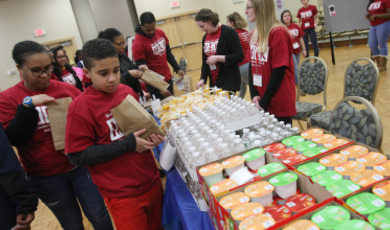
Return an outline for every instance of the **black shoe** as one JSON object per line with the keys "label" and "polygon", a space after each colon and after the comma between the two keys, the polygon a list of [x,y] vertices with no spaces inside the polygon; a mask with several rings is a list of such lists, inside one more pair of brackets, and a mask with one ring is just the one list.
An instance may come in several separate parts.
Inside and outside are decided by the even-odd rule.
{"label": "black shoe", "polygon": [[159,169],[160,174],[160,178],[162,178],[166,177],[166,173],[163,171],[165,170]]}

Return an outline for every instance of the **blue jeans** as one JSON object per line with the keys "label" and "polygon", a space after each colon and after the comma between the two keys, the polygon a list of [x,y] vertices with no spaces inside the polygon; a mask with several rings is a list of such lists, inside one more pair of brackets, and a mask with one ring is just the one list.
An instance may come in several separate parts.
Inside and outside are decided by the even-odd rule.
{"label": "blue jeans", "polygon": [[380,24],[376,26],[372,26],[370,27],[369,36],[369,46],[373,54],[373,56],[378,56],[378,55],[387,57],[388,53],[387,41],[388,41],[390,33],[390,21],[387,21],[387,22]]}
{"label": "blue jeans", "polygon": [[293,53],[292,55],[293,57],[294,64],[295,78],[295,82],[297,86],[298,83],[298,68],[300,60],[300,53],[296,54]]}
{"label": "blue jeans", "polygon": [[248,81],[248,77],[249,71],[248,72],[249,64],[250,63],[247,63],[239,67],[241,78],[241,83],[239,96],[240,98],[244,98],[247,90]]}
{"label": "blue jeans", "polygon": [[38,196],[50,209],[56,217],[64,230],[85,230],[82,221],[82,214],[78,202],[79,201],[85,215],[92,224],[95,230],[113,230],[111,220],[103,199],[98,190],[97,186],[93,183],[89,172],[86,167],[79,167],[62,174],[51,176],[37,176],[29,175],[27,176]]}
{"label": "blue jeans", "polygon": [[309,46],[308,42],[309,36],[314,50],[314,54],[317,58],[319,54],[319,51],[317,41],[317,36],[314,28],[304,29],[305,35],[304,33],[303,38],[307,52],[306,58],[309,57]]}

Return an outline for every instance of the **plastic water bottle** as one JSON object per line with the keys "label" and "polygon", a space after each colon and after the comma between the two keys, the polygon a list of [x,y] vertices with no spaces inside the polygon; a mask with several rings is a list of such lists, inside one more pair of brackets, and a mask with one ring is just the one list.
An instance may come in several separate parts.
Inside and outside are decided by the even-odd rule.
{"label": "plastic water bottle", "polygon": [[249,141],[249,129],[243,129],[243,135],[241,140],[245,147],[247,148]]}
{"label": "plastic water bottle", "polygon": [[241,152],[246,150],[246,147],[242,144],[240,139],[236,139],[234,143],[235,143],[234,148],[234,150],[236,153]]}
{"label": "plastic water bottle", "polygon": [[249,142],[247,148],[248,149],[250,149],[254,147],[255,137],[256,139],[255,135],[250,135],[249,138]]}
{"label": "plastic water bottle", "polygon": [[213,148],[208,148],[206,151],[207,156],[208,160],[209,161],[213,161],[218,159],[218,154],[215,154],[215,152]]}
{"label": "plastic water bottle", "polygon": [[294,127],[292,130],[293,134],[298,134],[299,132],[299,128],[298,127]]}
{"label": "plastic water bottle", "polygon": [[231,151],[229,150],[228,145],[227,143],[222,143],[221,146],[221,154],[219,154],[223,157],[226,157],[231,155]]}

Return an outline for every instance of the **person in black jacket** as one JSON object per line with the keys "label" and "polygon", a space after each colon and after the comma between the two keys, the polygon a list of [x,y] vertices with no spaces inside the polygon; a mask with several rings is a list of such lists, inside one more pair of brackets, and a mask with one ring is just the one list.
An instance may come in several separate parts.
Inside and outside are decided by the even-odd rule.
{"label": "person in black jacket", "polygon": [[25,178],[25,173],[22,168],[11,145],[4,132],[2,124],[0,122],[0,198],[0,230],[8,230],[14,227],[15,230],[30,229],[30,225],[35,217],[34,213],[37,209],[38,201],[37,195],[30,189]]}
{"label": "person in black jacket", "polygon": [[59,47],[52,48],[51,50],[54,56],[54,61],[56,61],[52,64],[54,65],[53,73],[57,76],[58,80],[73,85],[78,89],[83,92],[83,86],[81,81],[74,70],[66,61],[66,55],[64,51],[62,46],[57,46]]}
{"label": "person in black jacket", "polygon": [[216,86],[223,89],[223,90],[236,92],[240,90],[241,78],[239,67],[239,63],[243,61],[244,57],[239,37],[237,33],[234,29],[224,25],[219,24],[219,18],[217,13],[213,12],[209,9],[201,9],[196,15],[195,20],[197,24],[205,34],[202,41],[203,48],[202,52],[203,56],[202,59],[203,61],[201,75],[201,80],[197,83],[197,88],[203,87],[207,82],[207,78],[210,78],[210,87]]}
{"label": "person in black jacket", "polygon": [[[138,68],[130,59],[126,54],[125,51],[127,44],[127,40],[125,40],[124,36],[121,32],[114,28],[109,28],[99,32],[98,38],[106,39],[110,41],[114,46],[117,50],[120,64],[120,68],[121,74],[120,83],[124,84],[130,87],[140,96],[144,96],[144,94],[139,81],[143,74],[143,72],[137,69],[146,69],[148,68],[142,65]],[[150,97],[147,94],[146,96]]]}

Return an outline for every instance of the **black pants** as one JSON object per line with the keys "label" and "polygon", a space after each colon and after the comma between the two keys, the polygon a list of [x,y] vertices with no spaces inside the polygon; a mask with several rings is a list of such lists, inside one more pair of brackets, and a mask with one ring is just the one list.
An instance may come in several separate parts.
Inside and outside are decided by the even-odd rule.
{"label": "black pants", "polygon": [[292,117],[277,117],[275,118],[279,121],[284,121],[285,125],[287,124],[291,124],[292,126]]}
{"label": "black pants", "polygon": [[314,56],[318,57],[319,53],[319,51],[317,41],[317,36],[314,28],[304,29],[305,34],[303,35],[303,39],[304,41],[307,53],[306,57],[309,57],[309,46],[308,42],[309,36],[314,50]]}
{"label": "black pants", "polygon": [[[146,87],[148,91],[152,97],[153,98],[152,94],[153,95],[155,95],[155,97],[161,100],[163,100],[165,97],[159,92],[161,91],[157,89],[152,86],[148,85],[146,85]],[[172,78],[166,83],[169,83],[169,85],[168,89],[171,93],[173,96],[173,83]]]}

